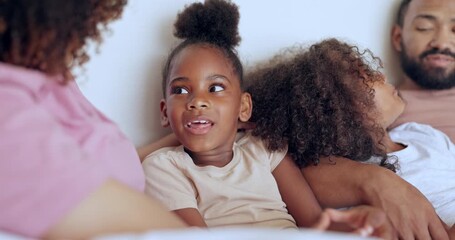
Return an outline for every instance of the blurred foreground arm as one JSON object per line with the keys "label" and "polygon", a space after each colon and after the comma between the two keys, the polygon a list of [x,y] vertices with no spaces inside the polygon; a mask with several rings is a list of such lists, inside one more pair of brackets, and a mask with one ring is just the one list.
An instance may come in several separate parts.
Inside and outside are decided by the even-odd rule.
{"label": "blurred foreground arm", "polygon": [[84,200],[64,218],[48,231],[44,238],[49,239],[86,239],[104,235],[109,235],[121,233],[138,233],[156,229],[181,228],[187,226],[177,216],[170,212],[163,206],[149,197],[139,192],[133,190],[118,182],[113,180],[109,180],[96,191],[89,196]]}

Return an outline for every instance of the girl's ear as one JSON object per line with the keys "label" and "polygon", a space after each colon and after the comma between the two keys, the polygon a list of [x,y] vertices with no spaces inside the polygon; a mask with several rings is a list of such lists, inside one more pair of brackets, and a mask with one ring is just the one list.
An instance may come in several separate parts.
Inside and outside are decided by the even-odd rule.
{"label": "girl's ear", "polygon": [[398,26],[400,25],[395,24],[392,29],[391,36],[392,43],[396,51],[401,52],[402,50],[402,43],[401,45],[402,39],[402,27]]}
{"label": "girl's ear", "polygon": [[169,122],[167,114],[167,110],[166,103],[164,99],[161,99],[160,103],[161,117],[161,124],[163,127],[167,127],[169,126]]}
{"label": "girl's ear", "polygon": [[250,119],[252,112],[252,102],[251,95],[248,93],[246,92],[242,94],[241,101],[240,111],[239,116],[239,120],[242,122],[246,122]]}

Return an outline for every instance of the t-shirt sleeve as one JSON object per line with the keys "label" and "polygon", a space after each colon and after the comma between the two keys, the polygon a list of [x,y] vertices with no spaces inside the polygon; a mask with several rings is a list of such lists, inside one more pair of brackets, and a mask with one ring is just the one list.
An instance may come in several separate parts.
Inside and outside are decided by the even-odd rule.
{"label": "t-shirt sleeve", "polygon": [[451,153],[451,155],[455,157],[455,145],[448,136],[443,132],[435,128],[430,125],[411,122],[399,126],[391,131],[391,134],[398,139],[402,138],[405,139],[413,138],[425,140],[432,143],[433,147],[438,148],[444,151],[447,151]]}
{"label": "t-shirt sleeve", "polygon": [[[194,186],[189,178],[184,174],[184,170],[180,168],[177,163],[179,160],[178,155],[174,152],[168,151],[149,155],[143,162],[143,167],[146,178],[146,186],[145,190],[146,194],[151,196],[163,203],[170,210],[176,210],[186,208],[193,208],[197,209],[197,193]],[[180,159],[180,161],[189,161],[186,159]]]}
{"label": "t-shirt sleeve", "polygon": [[412,125],[411,123],[411,128],[416,129],[418,129],[426,134],[431,137],[434,141],[432,144],[436,144],[441,147],[445,150],[447,150],[451,153],[452,157],[455,157],[455,146],[454,144],[448,136],[443,132],[429,125],[414,123]]}
{"label": "t-shirt sleeve", "polygon": [[103,170],[103,166],[99,165],[96,161],[90,161],[89,156],[82,152],[69,133],[64,131],[52,116],[35,101],[32,94],[23,89],[6,85],[0,89],[0,181],[1,186],[0,197],[0,229],[22,235],[35,238],[41,236],[74,208],[85,198],[105,181],[108,176]]}
{"label": "t-shirt sleeve", "polygon": [[253,151],[255,156],[265,161],[269,161],[271,170],[272,173],[274,170],[283,159],[287,153],[287,146],[285,150],[277,151],[272,151],[268,150],[265,144],[260,138],[252,136],[249,132],[246,136],[239,140],[240,143],[245,145],[248,149],[249,147],[249,151]]}

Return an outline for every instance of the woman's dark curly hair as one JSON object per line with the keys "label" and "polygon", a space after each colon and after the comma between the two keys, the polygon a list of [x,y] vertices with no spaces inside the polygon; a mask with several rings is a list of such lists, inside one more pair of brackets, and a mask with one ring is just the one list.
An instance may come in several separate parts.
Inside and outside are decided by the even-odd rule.
{"label": "woman's dark curly hair", "polygon": [[288,151],[300,167],[318,164],[321,157],[339,156],[358,161],[364,161],[369,159],[373,156],[380,157],[382,165],[394,170],[394,166],[386,162],[387,156],[381,140],[385,133],[371,112],[375,112],[374,91],[371,87],[371,83],[385,80],[379,69],[383,66],[381,61],[368,50],[362,52],[356,47],[339,41],[335,39],[328,39],[311,46],[309,49],[301,48],[288,49],[287,53],[292,52],[291,56],[283,54],[277,57],[267,65],[258,68],[246,76],[249,86],[246,90],[252,94],[253,102],[253,109],[252,120],[257,125],[252,134],[263,139],[270,150],[282,150],[288,146]]}
{"label": "woman's dark curly hair", "polygon": [[229,1],[219,0],[207,0],[203,3],[194,3],[186,7],[183,12],[179,13],[176,21],[174,25],[175,29],[174,35],[178,38],[185,40],[175,47],[169,55],[162,71],[162,84],[163,96],[166,96],[166,86],[172,64],[172,60],[184,49],[189,46],[196,45],[200,45],[217,48],[222,52],[231,63],[234,72],[238,77],[243,87],[243,67],[234,47],[238,45],[241,39],[238,33],[238,26],[240,15],[237,6]]}
{"label": "woman's dark curly hair", "polygon": [[110,21],[119,18],[127,0],[0,0],[0,61],[32,69],[39,70],[51,75],[62,74],[66,82],[71,80],[70,70],[76,66],[80,66],[89,60],[85,47],[87,40],[91,39],[98,43],[102,40],[101,33]]}

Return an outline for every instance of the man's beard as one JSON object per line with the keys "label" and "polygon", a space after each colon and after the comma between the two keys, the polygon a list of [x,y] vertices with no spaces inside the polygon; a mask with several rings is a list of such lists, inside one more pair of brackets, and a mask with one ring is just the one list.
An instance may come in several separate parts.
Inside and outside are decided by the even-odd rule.
{"label": "man's beard", "polygon": [[[455,86],[455,69],[450,72],[446,74],[446,69],[437,67],[431,68],[425,68],[422,63],[410,58],[407,54],[404,46],[401,43],[403,51],[400,52],[400,56],[401,66],[406,75],[418,85],[425,89],[434,89],[436,90],[449,89]],[[443,54],[455,58],[455,54],[447,50],[440,50],[435,48],[424,52],[418,56],[421,61],[425,57],[431,54]]]}

